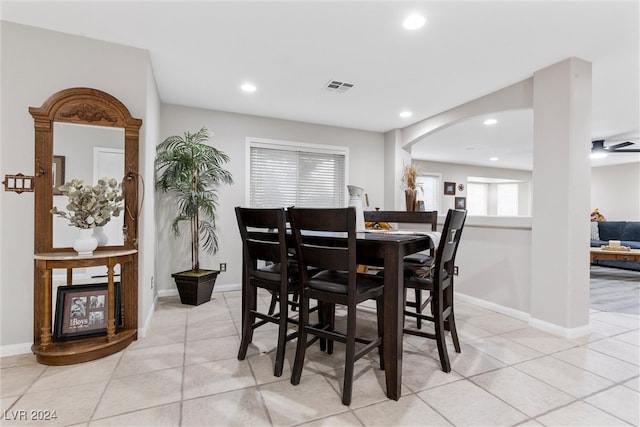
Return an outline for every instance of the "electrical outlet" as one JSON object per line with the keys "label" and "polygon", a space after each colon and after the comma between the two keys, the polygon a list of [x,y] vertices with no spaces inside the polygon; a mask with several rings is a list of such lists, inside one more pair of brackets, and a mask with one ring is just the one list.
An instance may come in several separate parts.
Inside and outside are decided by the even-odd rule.
{"label": "electrical outlet", "polygon": [[459,270],[458,266],[454,266],[454,270],[453,272],[454,276],[458,276],[459,272]]}
{"label": "electrical outlet", "polygon": [[219,269],[221,272],[225,272],[227,269],[227,264],[225,263],[220,263],[219,268]]}

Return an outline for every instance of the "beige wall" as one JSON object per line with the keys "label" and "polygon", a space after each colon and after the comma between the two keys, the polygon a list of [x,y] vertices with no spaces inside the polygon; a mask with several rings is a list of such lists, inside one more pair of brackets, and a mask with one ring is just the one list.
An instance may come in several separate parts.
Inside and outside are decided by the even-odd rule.
{"label": "beige wall", "polygon": [[591,173],[591,209],[598,208],[607,220],[626,221],[640,221],[640,163],[629,163],[620,165],[592,168]]}

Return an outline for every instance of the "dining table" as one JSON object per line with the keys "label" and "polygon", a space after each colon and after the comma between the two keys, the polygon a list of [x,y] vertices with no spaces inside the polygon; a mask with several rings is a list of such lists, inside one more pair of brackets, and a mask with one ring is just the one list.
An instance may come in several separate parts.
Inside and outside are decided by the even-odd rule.
{"label": "dining table", "polygon": [[[356,248],[357,262],[364,265],[384,267],[384,313],[383,350],[386,381],[386,394],[390,399],[398,400],[401,396],[404,317],[404,271],[403,260],[404,256],[433,248],[434,244],[428,233],[410,230],[368,230],[357,233]],[[320,232],[308,232],[303,234],[304,238],[325,245],[338,244],[346,239],[346,233]]]}

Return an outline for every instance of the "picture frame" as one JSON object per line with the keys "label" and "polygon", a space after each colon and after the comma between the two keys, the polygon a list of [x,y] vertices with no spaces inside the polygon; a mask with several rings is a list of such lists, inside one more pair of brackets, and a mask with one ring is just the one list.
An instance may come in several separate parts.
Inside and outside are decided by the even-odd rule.
{"label": "picture frame", "polygon": [[64,185],[65,181],[65,156],[53,155],[52,173],[53,195],[62,195],[62,192],[58,188],[59,186]]}
{"label": "picture frame", "polygon": [[454,203],[455,209],[467,210],[466,209],[466,197],[455,197],[455,205]]}
{"label": "picture frame", "polygon": [[444,182],[444,194],[447,195],[455,195],[456,187],[456,183],[454,182]]}
{"label": "picture frame", "polygon": [[[53,341],[62,341],[93,336],[106,335],[108,315],[108,286],[106,282],[97,284],[75,285],[60,286],[57,290],[57,296],[53,336]],[[120,295],[120,282],[114,282],[116,328],[122,325]]]}

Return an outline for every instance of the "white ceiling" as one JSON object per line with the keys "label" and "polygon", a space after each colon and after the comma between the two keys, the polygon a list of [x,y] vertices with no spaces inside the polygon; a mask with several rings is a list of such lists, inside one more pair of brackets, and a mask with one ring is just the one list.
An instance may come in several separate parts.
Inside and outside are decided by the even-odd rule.
{"label": "white ceiling", "polygon": [[[381,132],[401,128],[527,78],[536,71],[573,55],[593,63],[593,109],[592,138],[614,143],[623,140],[639,141],[640,131],[640,9],[638,1],[438,1],[434,2],[366,1],[232,1],[74,1],[1,1],[1,19],[149,50],[161,102]],[[522,111],[497,114],[498,124],[488,129],[479,118],[445,129],[416,146],[412,156],[432,160],[531,169],[532,112]],[[408,32],[400,24],[410,11],[425,14],[428,23],[419,30]],[[345,93],[330,93],[323,88],[332,79],[356,85]],[[640,155],[609,154],[608,162],[640,161]],[[249,95],[238,88],[247,80],[257,85],[257,91]],[[411,118],[398,117],[403,109],[414,112]],[[501,160],[489,163],[488,156],[497,156]]]}

